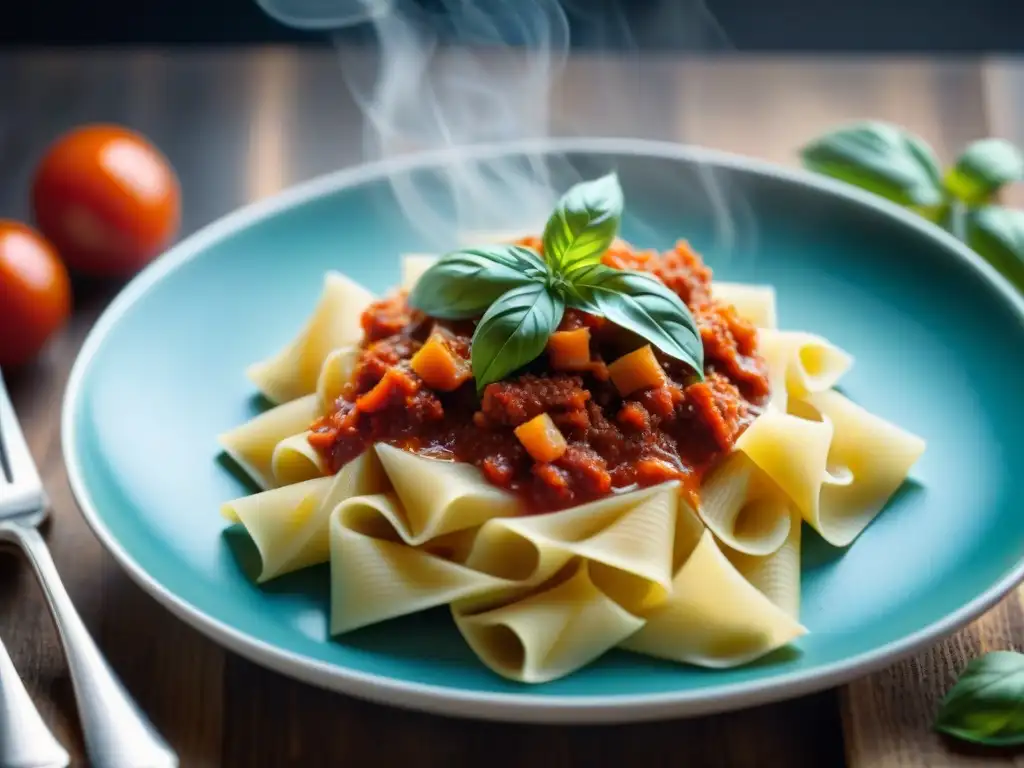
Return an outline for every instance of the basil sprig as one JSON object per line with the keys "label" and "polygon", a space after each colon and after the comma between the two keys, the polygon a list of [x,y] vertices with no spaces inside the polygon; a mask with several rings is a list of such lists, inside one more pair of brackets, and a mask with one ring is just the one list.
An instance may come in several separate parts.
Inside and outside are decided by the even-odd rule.
{"label": "basil sprig", "polygon": [[703,380],[703,348],[694,318],[683,301],[652,275],[636,271],[611,269],[599,262],[617,235],[623,210],[623,194],[616,174],[610,174],[596,180],[575,185],[559,201],[543,231],[543,257],[531,248],[514,245],[496,245],[448,253],[426,270],[408,297],[410,305],[435,318],[468,319],[480,316],[471,344],[471,364],[478,392],[534,360],[543,352],[552,333],[557,330],[567,305],[607,319],[646,340],[666,354],[691,366],[697,380]]}
{"label": "basil sprig", "polygon": [[938,161],[930,147],[919,138],[888,124],[872,121],[848,126],[832,132],[806,145],[801,152],[804,164],[811,169],[866,189],[902,205],[932,208],[944,202]]}
{"label": "basil sprig", "polygon": [[935,723],[936,730],[962,740],[992,746],[1010,746],[1024,744],[1024,654],[1008,651],[994,651],[972,660],[942,702]]}
{"label": "basil sprig", "polygon": [[923,139],[897,126],[875,120],[841,127],[810,142],[801,149],[803,164],[810,169],[865,189],[912,210],[945,229],[967,244],[1024,292],[1024,213],[991,204],[1005,185],[1024,179],[1024,155],[1013,145],[1005,140],[992,138],[975,141],[964,149],[952,167],[943,175],[934,152]]}

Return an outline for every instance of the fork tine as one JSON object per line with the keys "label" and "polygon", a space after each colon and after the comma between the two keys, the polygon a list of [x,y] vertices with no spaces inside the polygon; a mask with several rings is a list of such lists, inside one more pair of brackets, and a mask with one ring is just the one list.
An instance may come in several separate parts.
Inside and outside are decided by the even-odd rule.
{"label": "fork tine", "polygon": [[70,764],[70,757],[46,725],[25,688],[1,640],[0,643],[0,766],[35,766],[39,768],[64,768]]}
{"label": "fork tine", "polygon": [[7,466],[10,470],[12,483],[21,490],[31,493],[42,493],[41,480],[24,435],[18,421],[11,401],[8,394],[2,373],[0,371],[0,453],[5,456]]}

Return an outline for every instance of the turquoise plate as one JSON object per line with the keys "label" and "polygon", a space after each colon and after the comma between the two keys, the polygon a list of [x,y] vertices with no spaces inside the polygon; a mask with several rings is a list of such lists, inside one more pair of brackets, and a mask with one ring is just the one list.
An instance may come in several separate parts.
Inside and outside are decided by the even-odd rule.
{"label": "turquoise plate", "polygon": [[[337,172],[237,212],[190,237],[145,270],[114,301],[92,331],[71,376],[63,412],[63,445],[72,487],[91,528],[133,579],[178,616],[243,656],[288,675],[366,699],[453,715],[527,721],[626,721],[713,712],[793,696],[840,683],[937,641],[986,609],[1021,580],[1024,545],[1020,464],[1024,454],[1024,401],[1012,386],[1024,378],[1024,304],[996,272],[942,231],[880,200],[840,184],[746,159],[674,145],[625,140],[578,140],[481,147],[459,155],[428,155]],[[325,269],[338,269],[379,292],[399,281],[399,253],[451,246],[450,231],[433,228],[439,242],[428,242],[399,212],[393,189],[416,190],[421,202],[442,200],[440,182],[457,158],[463,165],[548,166],[556,189],[616,168],[626,191],[625,237],[641,245],[664,248],[683,236],[705,253],[720,279],[774,284],[782,327],[818,332],[855,354],[856,364],[842,386],[855,401],[927,439],[928,447],[909,481],[861,538],[843,552],[809,534],[802,574],[802,619],[811,632],[792,648],[742,668],[711,672],[616,651],[565,679],[533,687],[506,682],[477,662],[442,609],[381,625],[333,641],[327,638],[327,572],[323,566],[258,587],[244,574],[245,548],[224,533],[219,504],[251,490],[218,458],[217,434],[253,416],[259,406],[243,368],[282,346],[300,327],[318,297]]]}

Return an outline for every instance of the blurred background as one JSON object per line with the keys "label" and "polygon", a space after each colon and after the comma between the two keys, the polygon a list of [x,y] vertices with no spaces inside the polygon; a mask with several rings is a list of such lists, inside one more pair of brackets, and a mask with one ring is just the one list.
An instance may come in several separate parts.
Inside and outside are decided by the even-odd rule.
{"label": "blurred background", "polygon": [[[866,0],[846,3],[812,0],[707,0],[706,5],[736,48],[746,51],[827,52],[1015,52],[1024,50],[1024,4],[1018,0]],[[295,30],[274,22],[250,0],[98,0],[10,0],[0,28],[0,43],[7,45],[178,44],[235,44],[290,43],[313,46],[326,44],[323,35]],[[598,0],[577,3],[572,19],[574,47],[587,49],[627,45],[622,35],[608,33],[608,25],[593,23],[612,9],[623,14],[639,45],[670,49],[690,45],[684,34],[662,35],[655,24],[645,30],[645,20],[662,12],[666,6],[684,4],[690,0],[630,0],[614,3]],[[443,0],[417,0],[425,8],[440,7]]]}

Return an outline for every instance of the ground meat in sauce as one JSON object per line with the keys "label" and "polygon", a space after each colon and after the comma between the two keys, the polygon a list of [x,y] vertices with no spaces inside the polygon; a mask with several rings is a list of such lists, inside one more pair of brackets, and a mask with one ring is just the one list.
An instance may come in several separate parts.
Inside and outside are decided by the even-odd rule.
{"label": "ground meat in sauce", "polygon": [[[514,378],[490,384],[478,399],[472,380],[452,392],[432,392],[412,371],[408,362],[435,328],[442,329],[453,352],[468,361],[474,322],[438,321],[410,308],[401,291],[372,304],[362,315],[364,341],[354,380],[335,404],[332,413],[314,424],[310,443],[325,455],[332,471],[337,471],[372,443],[382,441],[430,455],[476,464],[490,482],[522,494],[529,512],[553,511],[617,491],[677,479],[694,502],[702,475],[733,443],[759,412],[769,393],[766,366],[756,350],[757,331],[730,306],[712,299],[711,271],[684,241],[673,249],[661,254],[616,243],[603,258],[608,266],[649,271],[687,302],[697,322],[705,352],[705,382],[692,383],[692,372],[684,363],[655,352],[669,379],[665,385],[621,397],[609,379],[604,365],[637,345],[635,338],[602,319],[574,310],[567,310],[559,329],[590,328],[593,369],[584,374],[551,371],[543,354]],[[568,441],[567,451],[555,462],[534,462],[514,435],[513,428],[543,413],[547,413]],[[541,250],[535,237],[521,242]]]}

